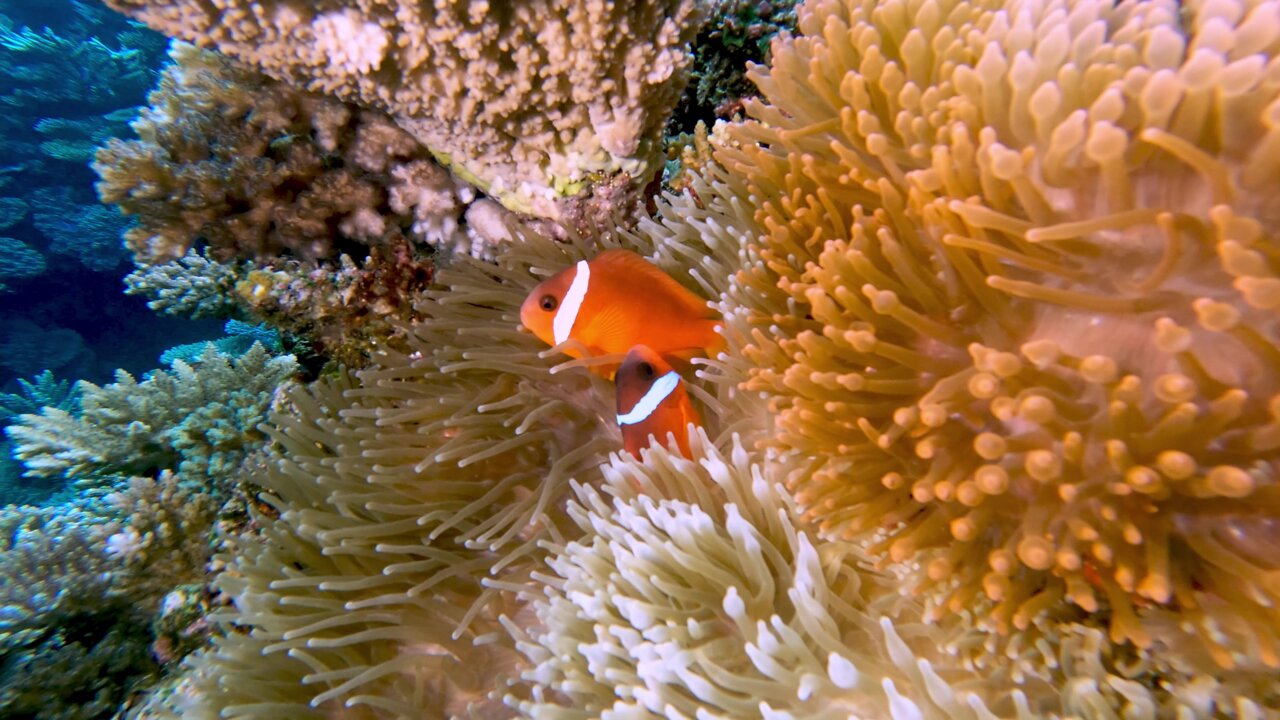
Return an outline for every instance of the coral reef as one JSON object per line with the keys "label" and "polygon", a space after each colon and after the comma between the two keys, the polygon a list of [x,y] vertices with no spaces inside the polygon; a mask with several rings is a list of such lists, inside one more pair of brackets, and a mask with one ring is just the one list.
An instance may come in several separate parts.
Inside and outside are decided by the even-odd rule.
{"label": "coral reef", "polygon": [[[105,108],[118,107],[124,99],[142,95],[154,79],[154,66],[143,51],[121,46],[113,49],[95,37],[87,41],[65,36],[47,27],[38,33],[25,26],[16,30],[0,26],[0,48],[9,81],[0,97],[0,103],[30,110],[58,110],[65,103],[73,102],[82,106]],[[77,71],[93,67],[95,73]],[[104,77],[112,81],[101,82]]]}
{"label": "coral reef", "polygon": [[55,259],[81,264],[90,271],[102,273],[116,273],[128,259],[120,239],[129,223],[116,209],[104,206],[92,200],[92,194],[76,188],[63,186],[44,188],[31,193],[33,224],[48,240],[48,251]]}
{"label": "coral reef", "polygon": [[5,430],[14,443],[14,454],[34,476],[62,475],[85,485],[100,484],[118,474],[144,474],[167,468],[179,472],[185,481],[207,485],[207,480],[231,478],[245,456],[263,438],[256,428],[264,417],[275,388],[297,370],[292,356],[273,356],[259,344],[235,360],[219,354],[215,347],[208,347],[197,366],[175,359],[171,371],[159,370],[140,383],[123,370],[117,372],[117,382],[102,387],[81,381],[81,410],[77,413],[48,406],[38,414],[21,415]]}
{"label": "coral reef", "polygon": [[751,293],[738,317],[749,344],[730,362],[747,391],[766,394],[778,422],[771,446],[807,459],[788,482],[804,511],[830,536],[866,539],[883,566],[909,567],[904,584],[937,600],[936,617],[976,607],[975,623],[996,633],[1036,637],[1039,618],[1084,616],[1107,623],[1111,640],[1194,665],[1199,673],[1274,671],[1280,664],[1280,590],[1272,583],[1279,422],[1276,219],[1265,197],[1276,180],[1272,111],[1280,86],[1263,68],[1280,47],[1275,3],[1194,3],[915,3],[813,1],[800,10],[800,39],[775,42],[773,67],[752,71],[768,102],[747,105],[754,120],[730,131],[740,144],[718,155],[746,183],[761,235],[747,244],[757,259],[741,278]]}
{"label": "coral reef", "polygon": [[172,365],[174,361],[180,360],[188,364],[198,363],[204,359],[207,348],[212,347],[219,355],[234,359],[245,354],[256,344],[260,344],[264,349],[273,354],[278,354],[282,350],[279,334],[265,325],[255,325],[232,319],[227,321],[224,326],[224,335],[217,339],[179,345],[168,349],[161,354],[159,362],[163,365]]}
{"label": "coral reef", "polygon": [[11,291],[12,289],[8,283],[25,281],[38,276],[46,270],[46,263],[44,257],[40,252],[29,245],[13,238],[0,237],[0,291]]}
{"label": "coral reef", "polygon": [[7,229],[22,222],[28,214],[29,210],[29,204],[21,198],[15,197],[4,197],[0,199],[0,229]]}
{"label": "coral reef", "polygon": [[66,379],[58,381],[51,370],[45,369],[30,380],[18,379],[21,393],[0,393],[0,422],[6,422],[17,415],[38,413],[46,406],[53,407],[68,413],[78,413],[80,409],[80,388]]}
{"label": "coral reef", "polygon": [[134,477],[106,495],[90,495],[67,505],[41,508],[13,506],[0,510],[0,716],[80,719],[113,717],[129,695],[152,682],[160,669],[152,653],[151,617],[159,610],[161,597],[173,586],[202,579],[211,549],[209,533],[217,506],[208,495],[182,490],[175,476],[167,473],[157,480]]}
{"label": "coral reef", "polygon": [[22,317],[7,316],[0,320],[0,366],[14,377],[33,376],[45,370],[59,371],[74,364],[86,352],[82,337],[72,329],[56,327],[46,327]]}
{"label": "coral reef", "polygon": [[235,0],[215,7],[190,0],[110,0],[107,4],[167,34],[214,47],[300,89],[323,93],[386,111],[443,162],[514,211],[558,217],[557,198],[575,195],[596,176],[611,177],[622,173],[643,182],[655,171],[661,129],[685,82],[689,60],[686,46],[698,29],[699,6],[691,0],[665,0],[631,4],[583,4],[566,0],[526,0],[494,6],[457,1],[437,4],[431,10],[409,0],[382,0],[358,5],[328,0],[304,6],[283,0]]}
{"label": "coral reef", "polygon": [[[68,360],[55,370],[103,383],[118,366],[138,373],[152,365],[162,335],[171,343],[190,337],[178,323],[151,315],[141,301],[120,300],[118,276],[126,256],[119,236],[128,223],[110,208],[101,207],[92,190],[93,173],[86,162],[94,144],[128,129],[127,124],[157,77],[166,39],[90,0],[69,0],[58,3],[9,3],[0,8],[0,67],[9,81],[2,91],[5,113],[0,114],[0,150],[4,157],[0,180],[6,198],[0,199],[0,234],[26,245],[19,279],[13,262],[4,262],[6,292],[0,300],[0,315],[27,320],[46,332],[24,332],[16,339],[79,335],[71,360],[61,349],[48,345],[17,349],[21,357],[43,348],[55,361]],[[12,392],[16,379],[51,366],[38,364],[14,363],[0,369],[0,385]]]}
{"label": "coral reef", "polygon": [[798,0],[710,0],[707,20],[693,42],[694,58],[690,82],[674,111],[667,127],[691,132],[697,122],[709,122],[716,118],[731,119],[741,112],[744,98],[758,96],[758,89],[746,76],[747,68],[754,63],[768,63],[770,41],[780,32],[794,29],[796,19],[795,6]]}
{"label": "coral reef", "polygon": [[[1280,592],[1275,561],[1280,437],[1280,257],[1268,192],[1277,182],[1280,3],[1257,1],[810,0],[797,11],[797,34],[773,40],[770,65],[749,71],[765,98],[744,103],[750,118],[695,137],[680,195],[663,196],[632,232],[601,210],[634,191],[627,169],[613,164],[577,196],[615,199],[554,208],[563,242],[514,224],[427,158],[387,116],[268,81],[181,45],[136,145],[114,144],[99,157],[100,173],[142,220],[134,251],[172,257],[208,236],[213,256],[255,255],[261,264],[234,281],[238,302],[358,366],[276,394],[264,450],[252,432],[274,379],[242,377],[210,348],[200,363],[86,392],[80,416],[47,410],[10,427],[34,466],[100,483],[115,475],[159,475],[120,481],[83,537],[102,543],[88,570],[50,550],[73,578],[114,580],[176,550],[172,582],[147,589],[156,652],[171,660],[211,637],[133,717],[250,718],[594,717],[1177,718],[1262,717],[1280,713]],[[610,385],[518,328],[518,307],[538,281],[609,246],[635,249],[713,302],[723,317],[726,350],[685,380],[706,426],[689,434],[690,460],[668,447],[620,454]],[[388,109],[401,125],[430,135],[414,103],[436,98],[447,131],[451,72],[508,72],[483,53],[451,66],[461,48],[489,48],[533,3],[479,7],[431,77],[422,69],[437,45],[397,41],[451,28],[459,8],[447,4],[428,25],[417,7],[375,0],[352,7],[269,1],[110,0],[115,5],[238,54],[290,83]],[[254,194],[196,213],[210,189],[174,194],[220,146],[254,160],[214,159],[233,185],[325,152],[359,177],[336,196],[327,165],[257,187],[272,210],[251,218]],[[191,485],[259,490],[215,561],[214,595],[199,585],[202,517],[177,517]],[[413,234],[456,238],[465,223],[508,237],[490,251],[458,246],[434,274],[410,241]],[[546,155],[522,155],[521,142],[602,143],[599,128],[561,139],[523,133],[503,139],[533,174],[524,189],[546,199]],[[206,375],[238,379],[247,414],[181,398]],[[0,621],[29,616],[43,585],[23,569],[27,551],[13,554],[17,592]],[[370,130],[404,151],[360,161],[360,136]],[[183,274],[221,273],[193,261],[156,282],[199,293]],[[537,73],[562,21],[548,12],[546,41],[523,57]],[[654,47],[678,48],[683,28],[671,28],[631,58],[641,68]],[[588,33],[633,13],[661,14],[646,6],[582,18]],[[654,80],[665,93],[685,59],[672,49]],[[634,129],[639,153],[656,114],[644,109]],[[586,82],[577,117],[606,93]],[[159,413],[161,391],[180,398]],[[442,163],[470,168],[465,152]],[[477,144],[496,126],[477,122]]]}
{"label": "coral reef", "polygon": [[17,506],[0,510],[0,713],[6,717],[80,720],[111,717],[140,677],[155,672],[156,666],[148,651],[149,636],[143,611],[132,603],[137,598],[113,594],[112,564],[102,551],[96,534],[101,521],[85,511],[63,507],[37,508]]}
{"label": "coral reef", "polygon": [[427,288],[433,276],[434,265],[404,241],[391,246],[374,248],[359,266],[344,253],[337,263],[314,264],[291,259],[273,261],[268,267],[248,272],[236,286],[236,299],[247,307],[252,314],[263,319],[295,343],[289,347],[305,366],[312,357],[323,361],[334,361],[351,369],[366,366],[375,345],[396,341],[402,325],[417,317],[413,304]]}
{"label": "coral reef", "polygon": [[93,166],[101,178],[97,188],[103,201],[116,204],[138,222],[124,234],[127,244],[143,265],[179,258],[200,240],[212,259],[252,258],[265,261],[288,251],[292,256],[310,260],[333,257],[344,251],[362,257],[366,246],[393,245],[408,238],[451,252],[486,254],[493,243],[503,242],[502,226],[491,221],[492,210],[468,208],[479,201],[474,191],[433,162],[430,152],[383,114],[294,89],[243,68],[225,57],[178,42],[169,50],[173,60],[134,126],[139,140],[113,140],[100,150]]}
{"label": "coral reef", "polygon": [[233,293],[237,282],[254,266],[248,261],[222,263],[212,260],[203,252],[188,250],[184,256],[173,261],[139,267],[125,277],[126,294],[148,296],[147,306],[158,313],[193,318],[216,318],[231,317],[241,311]]}

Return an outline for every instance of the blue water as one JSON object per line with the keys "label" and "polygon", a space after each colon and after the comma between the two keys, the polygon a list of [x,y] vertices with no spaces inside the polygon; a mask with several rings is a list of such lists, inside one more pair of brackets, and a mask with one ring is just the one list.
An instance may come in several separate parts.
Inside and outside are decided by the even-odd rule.
{"label": "blue water", "polygon": [[[164,62],[167,39],[94,3],[75,0],[0,0],[0,286],[0,392],[21,393],[19,379],[29,379],[48,369],[58,380],[110,383],[118,367],[138,377],[160,365],[160,355],[171,346],[220,337],[222,321],[196,321],[156,315],[142,297],[125,295],[122,278],[134,268],[120,238],[130,221],[98,201],[90,165],[93,148],[112,137],[133,137],[129,123],[153,86]],[[16,466],[8,461],[8,447],[0,447],[0,502],[38,498],[41,493],[14,495]]]}
{"label": "blue water", "polygon": [[[0,0],[0,199],[0,236],[20,241],[30,250],[19,256],[7,251],[0,259],[0,390],[15,392],[17,378],[29,378],[48,368],[59,378],[109,382],[118,367],[137,375],[158,366],[160,354],[171,345],[219,336],[221,324],[156,316],[141,297],[123,295],[122,277],[133,269],[119,236],[129,221],[98,202],[90,162],[92,147],[113,136],[131,137],[128,121],[145,99],[165,58],[166,39],[94,3],[74,0]],[[11,226],[13,199],[24,202],[28,212]],[[45,270],[31,272],[31,251],[39,252]],[[12,269],[20,262],[29,269]],[[5,243],[0,252],[15,247]]]}

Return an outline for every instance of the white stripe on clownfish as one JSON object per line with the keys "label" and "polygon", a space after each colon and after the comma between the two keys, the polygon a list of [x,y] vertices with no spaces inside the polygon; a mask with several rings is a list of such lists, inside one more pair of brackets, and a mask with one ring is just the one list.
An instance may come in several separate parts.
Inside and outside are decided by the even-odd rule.
{"label": "white stripe on clownfish", "polygon": [[674,371],[670,371],[655,381],[645,394],[633,407],[628,413],[617,415],[617,421],[620,426],[636,424],[645,421],[678,386],[680,382],[680,376]]}
{"label": "white stripe on clownfish", "polygon": [[589,285],[590,277],[590,270],[587,260],[580,260],[576,265],[575,276],[559,307],[553,320],[553,328],[554,340],[557,345],[566,341],[569,337],[579,313]]}

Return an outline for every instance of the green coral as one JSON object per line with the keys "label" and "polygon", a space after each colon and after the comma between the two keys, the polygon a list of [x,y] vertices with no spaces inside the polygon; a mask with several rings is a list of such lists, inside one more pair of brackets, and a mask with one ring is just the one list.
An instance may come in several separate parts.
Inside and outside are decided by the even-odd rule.
{"label": "green coral", "polygon": [[159,468],[177,469],[187,480],[225,477],[239,465],[246,452],[263,438],[255,427],[263,420],[274,389],[297,369],[293,356],[274,357],[258,344],[234,361],[220,354],[208,347],[197,366],[178,360],[170,371],[159,370],[141,383],[123,370],[117,371],[117,382],[103,387],[82,380],[83,410],[78,415],[58,408],[44,408],[40,414],[23,414],[7,431],[15,443],[15,456],[24,462],[30,475],[43,476],[63,474],[86,485],[100,484],[104,477],[119,474],[147,474]]}

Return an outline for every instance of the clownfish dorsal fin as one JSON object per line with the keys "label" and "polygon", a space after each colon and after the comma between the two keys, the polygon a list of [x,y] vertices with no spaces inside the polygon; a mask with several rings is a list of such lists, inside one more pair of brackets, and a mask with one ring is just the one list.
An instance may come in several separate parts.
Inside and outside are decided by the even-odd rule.
{"label": "clownfish dorsal fin", "polygon": [[611,273],[621,273],[623,277],[633,278],[642,286],[654,287],[678,301],[691,317],[707,318],[716,317],[714,310],[709,307],[706,300],[698,296],[648,260],[633,251],[619,248],[602,251],[590,261],[592,265],[599,268],[602,274]]}

